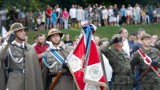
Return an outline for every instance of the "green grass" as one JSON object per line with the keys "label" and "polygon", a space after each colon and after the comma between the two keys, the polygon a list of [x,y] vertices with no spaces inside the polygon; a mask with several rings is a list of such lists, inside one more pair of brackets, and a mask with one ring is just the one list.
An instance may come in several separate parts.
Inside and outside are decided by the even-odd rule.
{"label": "green grass", "polygon": [[[96,33],[95,31],[95,35],[96,35],[102,38],[102,37],[106,37],[110,39],[113,35],[119,32],[119,29],[123,27],[127,29],[129,33],[134,32],[139,28],[143,28],[145,29],[147,33],[152,34],[156,34],[160,36],[160,24],[146,24],[142,25],[143,24],[139,25],[123,25],[119,27],[112,26],[98,27]],[[28,37],[28,43],[32,44],[34,41],[34,35],[41,34],[45,34],[47,37],[48,30],[45,30],[41,31],[31,31],[27,33]],[[65,34],[68,34],[66,33],[70,34],[71,41],[72,39],[73,41],[75,36],[80,34],[80,30],[82,29],[70,30],[72,29],[66,30],[62,29],[61,31]]]}

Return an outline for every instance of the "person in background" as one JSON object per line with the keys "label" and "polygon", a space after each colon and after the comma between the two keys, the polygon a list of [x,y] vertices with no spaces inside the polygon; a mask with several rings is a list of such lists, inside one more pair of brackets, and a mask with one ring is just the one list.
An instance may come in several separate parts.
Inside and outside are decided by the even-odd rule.
{"label": "person in background", "polygon": [[53,28],[57,28],[57,13],[55,9],[53,9],[52,14],[52,24]]}
{"label": "person in background", "polygon": [[158,36],[156,35],[151,35],[151,47],[154,47],[155,45],[156,40],[157,42]]}
{"label": "person in background", "polygon": [[94,36],[94,40],[96,45],[98,45],[100,38],[99,36]]}
{"label": "person in background", "polygon": [[[133,47],[135,44],[136,37],[135,33],[131,33],[129,36],[128,45],[129,43],[130,52],[132,51]],[[131,55],[132,54],[130,54],[130,55]]]}
{"label": "person in background", "polygon": [[77,8],[76,10],[76,5],[72,5],[72,8],[70,8],[69,13],[71,20],[72,29],[73,28],[75,28],[76,22],[76,14]]}
{"label": "person in background", "polygon": [[49,47],[47,43],[46,45],[45,38],[45,36],[41,34],[40,34],[38,35],[37,36],[37,42],[35,46],[34,47],[35,50],[37,54],[39,61],[40,67],[42,64],[42,53]]}
{"label": "person in background", "polygon": [[128,36],[128,32],[126,28],[120,28],[119,34],[122,36],[123,41],[123,45],[122,49],[123,49],[125,53],[127,53],[130,58],[130,50],[128,42],[128,38],[127,40]]}
{"label": "person in background", "polygon": [[64,29],[68,29],[68,24],[69,14],[66,8],[64,8],[64,10],[62,14],[64,22]]}
{"label": "person in background", "polygon": [[49,30],[47,29],[51,28],[52,24],[52,7],[49,6],[51,5],[47,5],[47,8],[45,12],[46,14],[46,29]]}
{"label": "person in background", "polygon": [[65,40],[63,41],[64,43],[65,44],[69,46],[72,46],[73,45],[73,41],[71,40],[70,39],[70,35],[68,34],[65,35]]}
{"label": "person in background", "polygon": [[45,11],[42,11],[42,15],[41,22],[41,26],[42,30],[45,30],[46,22],[46,18]]}

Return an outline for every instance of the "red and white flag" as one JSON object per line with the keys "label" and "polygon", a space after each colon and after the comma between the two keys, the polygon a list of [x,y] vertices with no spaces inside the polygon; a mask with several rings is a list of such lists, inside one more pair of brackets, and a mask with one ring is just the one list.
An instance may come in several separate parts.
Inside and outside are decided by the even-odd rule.
{"label": "red and white flag", "polygon": [[[106,83],[102,69],[102,68],[99,56],[97,50],[96,45],[93,40],[92,38],[91,42],[91,46],[89,51],[88,60],[86,57],[86,43],[85,34],[81,34],[80,37],[80,39],[78,44],[74,50],[74,51],[71,52],[67,58],[68,60],[68,65],[71,72],[73,76],[77,86],[79,90],[100,90],[104,89],[99,87],[102,86],[106,87]],[[85,66],[86,65],[88,66]]]}
{"label": "red and white flag", "polygon": [[100,57],[97,50],[96,45],[93,39],[92,37],[90,51],[89,56],[87,61],[88,61],[85,72],[84,79],[86,82],[96,84],[102,86],[106,86],[106,82],[105,75],[104,75],[101,63]]}

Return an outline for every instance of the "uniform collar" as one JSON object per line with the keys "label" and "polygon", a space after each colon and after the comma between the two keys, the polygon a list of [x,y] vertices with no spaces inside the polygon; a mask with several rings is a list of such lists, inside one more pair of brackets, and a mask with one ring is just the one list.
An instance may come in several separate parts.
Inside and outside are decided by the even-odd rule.
{"label": "uniform collar", "polygon": [[23,46],[22,47],[23,49],[25,46],[25,42],[21,43],[21,44],[17,42],[15,40],[11,43],[17,45],[19,47]]}
{"label": "uniform collar", "polygon": [[61,49],[61,44],[60,44],[56,47],[55,47],[52,45],[51,49]]}

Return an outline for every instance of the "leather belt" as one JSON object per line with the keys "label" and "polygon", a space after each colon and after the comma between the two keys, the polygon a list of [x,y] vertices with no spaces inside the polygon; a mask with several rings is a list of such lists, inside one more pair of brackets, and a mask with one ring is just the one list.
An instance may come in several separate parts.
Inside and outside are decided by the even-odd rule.
{"label": "leather belt", "polygon": [[[61,77],[66,76],[71,77],[73,75],[69,73],[63,73],[62,72]],[[57,74],[50,74],[51,77],[56,77]]]}
{"label": "leather belt", "polygon": [[9,73],[10,72],[23,73],[24,74],[25,73],[25,69],[8,69]]}

